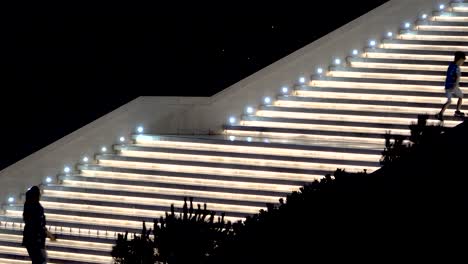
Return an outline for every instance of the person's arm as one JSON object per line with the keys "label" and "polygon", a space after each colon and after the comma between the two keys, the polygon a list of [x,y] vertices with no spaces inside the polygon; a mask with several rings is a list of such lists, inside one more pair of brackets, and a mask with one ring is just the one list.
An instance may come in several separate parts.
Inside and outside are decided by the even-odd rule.
{"label": "person's arm", "polygon": [[56,241],[56,235],[55,235],[48,230],[46,228],[45,233],[46,231],[46,237],[50,239],[52,241]]}

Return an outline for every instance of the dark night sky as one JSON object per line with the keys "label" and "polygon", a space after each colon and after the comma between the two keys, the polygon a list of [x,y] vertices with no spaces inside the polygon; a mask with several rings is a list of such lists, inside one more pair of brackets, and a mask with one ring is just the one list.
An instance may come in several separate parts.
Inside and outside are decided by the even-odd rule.
{"label": "dark night sky", "polygon": [[282,58],[387,1],[385,0],[339,2],[340,10],[333,9],[338,5],[337,1],[312,2],[310,6],[298,5],[289,7],[276,5],[269,9],[242,7],[200,12],[166,12],[162,9],[147,9],[143,7],[132,7],[114,12],[71,12],[63,14],[59,12],[36,12],[32,15],[25,14],[2,17],[0,61],[2,96],[0,108],[2,148],[0,152],[0,170],[105,114],[140,95],[171,96],[210,96]]}

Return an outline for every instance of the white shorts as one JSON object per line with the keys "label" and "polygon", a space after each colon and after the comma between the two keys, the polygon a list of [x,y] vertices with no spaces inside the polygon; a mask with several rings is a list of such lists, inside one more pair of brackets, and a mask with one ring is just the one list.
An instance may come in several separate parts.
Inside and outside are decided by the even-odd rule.
{"label": "white shorts", "polygon": [[450,89],[446,89],[445,92],[447,99],[448,102],[451,102],[452,97],[463,98],[463,93],[459,87],[457,87]]}

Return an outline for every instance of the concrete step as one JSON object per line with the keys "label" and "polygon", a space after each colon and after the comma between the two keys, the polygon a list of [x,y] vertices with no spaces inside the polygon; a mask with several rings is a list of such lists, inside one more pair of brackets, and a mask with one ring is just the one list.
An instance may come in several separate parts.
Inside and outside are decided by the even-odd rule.
{"label": "concrete step", "polygon": [[421,30],[420,26],[424,26],[451,27],[462,27],[467,26],[465,22],[447,21],[437,21],[430,19],[426,19],[428,20],[418,20],[416,23],[416,30]]}
{"label": "concrete step", "polygon": [[[468,49],[466,46],[466,41],[460,40],[456,41],[452,41],[430,40],[416,40],[394,39],[383,39],[381,44],[383,45],[387,44],[402,45],[418,45],[422,47],[423,48],[416,48],[416,50],[423,50],[432,51],[432,49],[424,49],[424,46],[433,46],[438,47],[436,46],[445,47],[461,47],[464,49],[461,51],[465,51]],[[440,50],[450,51],[451,50],[441,49]],[[382,48],[387,48],[385,47],[379,47]]]}
{"label": "concrete step", "polygon": [[[409,114],[416,116],[420,114],[428,114],[432,118],[431,123],[435,123],[438,124],[438,121],[434,120],[435,115],[440,111],[442,104],[433,104],[429,105],[425,104],[407,104],[399,102],[402,106],[393,105],[393,101],[386,105],[384,101],[360,100],[362,104],[360,105],[355,105],[358,100],[340,99],[312,98],[308,100],[290,100],[282,99],[275,102],[275,107],[303,109],[335,110],[340,111],[344,110],[359,111],[374,112],[377,114],[385,112],[388,112],[396,114]],[[457,117],[449,117],[453,120],[446,124],[451,127],[456,125],[464,120]],[[455,107],[451,106],[446,113],[447,117],[454,115]],[[453,105],[455,105],[457,100],[454,100]],[[462,109],[466,108],[464,105]],[[267,136],[265,134],[261,136]]]}
{"label": "concrete step", "polygon": [[363,165],[368,166],[373,166],[376,164],[372,162],[359,161],[357,162],[351,159],[345,160],[335,158],[331,159],[327,157],[303,158],[283,156],[259,154],[227,152],[202,150],[162,148],[138,146],[132,145],[134,146],[115,146],[115,150],[119,152],[119,155],[124,156],[138,157],[161,158],[184,161],[182,160],[216,162],[226,164],[239,164],[272,167],[277,166],[287,168],[293,168],[312,169],[317,165],[312,165],[315,163],[327,164],[328,163],[337,163],[337,162],[349,165],[355,165],[359,166]]}
{"label": "concrete step", "polygon": [[[388,48],[384,45],[394,45],[389,47],[393,50],[396,46],[396,49],[407,49],[403,47],[409,45],[414,45],[419,48],[415,48],[416,50],[420,50],[433,51],[433,49],[425,48],[426,46],[440,47],[444,49],[437,49],[435,50],[448,51],[454,51],[449,49],[445,49],[444,47],[461,47],[463,51],[467,51],[468,47],[466,47],[467,41],[460,40],[456,41],[452,41],[430,40],[413,40],[407,39],[409,40],[403,39],[383,39],[381,45],[385,46],[379,48]],[[400,45],[401,47],[397,47]]]}
{"label": "concrete step", "polygon": [[[327,93],[332,95],[336,93],[339,97],[339,94],[347,94],[354,95],[354,99],[355,98],[362,94],[363,95],[369,95],[388,96],[388,98],[392,98],[391,96],[395,96],[394,98],[398,98],[401,96],[412,98],[420,98],[425,99],[440,98],[444,94],[442,89],[433,89],[428,91],[426,90],[408,90],[404,91],[387,89],[383,89],[379,87],[371,88],[351,87],[332,87],[310,86],[297,87],[297,88],[293,93],[294,96],[303,96],[314,95],[317,93]],[[465,91],[468,91],[465,87]]]}
{"label": "concrete step", "polygon": [[[334,77],[354,78],[371,79],[381,79],[391,81],[395,80],[400,81],[416,81],[433,82],[444,83],[446,76],[446,70],[442,71],[434,71],[412,70],[390,69],[376,69],[368,68],[346,67],[331,67],[329,73],[328,71],[327,76]],[[468,83],[468,73],[462,72],[461,82]]]}
{"label": "concrete step", "polygon": [[[292,145],[315,146],[335,148],[336,149],[346,148],[353,149],[376,149],[380,150],[380,145],[375,145],[371,144],[365,145],[348,142],[341,140],[332,140],[325,142],[318,140],[313,140],[287,139],[282,139],[263,137],[262,136],[256,137],[248,137],[227,135],[224,131],[219,134],[209,135],[196,135],[196,139],[210,139],[214,137],[221,140],[232,142],[246,142],[249,144],[257,143],[276,144],[282,144],[286,146],[289,144]],[[269,153],[272,154],[277,155],[277,153]],[[282,155],[290,155],[286,153]],[[180,135],[183,136],[190,136],[188,135]],[[256,147],[252,148],[256,150]]]}
{"label": "concrete step", "polygon": [[[420,25],[414,30],[401,30],[399,36],[395,39],[401,39],[400,37],[408,36],[413,35],[421,35],[428,36],[439,37],[439,39],[435,38],[432,40],[440,40],[445,41],[449,40],[451,41],[455,41],[460,40],[455,37],[468,37],[468,31],[464,31],[450,30],[452,28],[447,26],[448,27],[444,30],[419,30]],[[430,29],[430,27],[426,27],[426,29]],[[468,25],[467,28],[468,30]],[[451,38],[454,37],[453,39]]]}
{"label": "concrete step", "polygon": [[[417,113],[421,114],[430,113],[436,113],[441,107],[443,103],[428,103],[410,102],[388,101],[383,100],[349,99],[322,98],[304,97],[294,97],[291,96],[287,97],[279,97],[274,106],[285,106],[314,107],[316,102],[323,103],[334,103],[338,109],[348,109],[343,105],[355,105],[375,106],[374,110],[379,112],[390,111],[398,113]],[[356,107],[357,111],[361,107]]]}
{"label": "concrete step", "polygon": [[[55,234],[57,234],[58,238],[56,242],[54,242],[55,246],[58,246],[65,243],[70,243],[71,246],[81,247],[85,248],[94,249],[98,249],[104,251],[111,248],[115,243],[115,237],[111,236],[107,237],[97,237],[83,236],[79,236],[65,232],[67,230],[62,230],[60,233],[59,227],[55,227],[48,225],[47,226],[48,229]],[[5,221],[0,224],[0,240],[3,235],[9,236],[13,236],[22,237],[24,224],[16,225],[13,228],[9,222],[5,226]],[[50,240],[46,240],[46,243],[50,242]]]}
{"label": "concrete step", "polygon": [[[95,194],[74,192],[65,192],[61,191],[62,196],[46,193],[42,199],[42,203],[46,204],[50,203],[55,205],[53,208],[58,208],[62,204],[72,204],[81,205],[76,207],[77,209],[82,210],[86,209],[93,210],[97,208],[103,208],[107,209],[114,214],[118,212],[125,215],[142,213],[156,211],[169,211],[171,204],[179,204],[184,200],[178,199],[142,198],[123,197],[125,196]],[[211,210],[219,212],[241,213],[246,215],[258,213],[259,210],[264,208],[267,205],[263,203],[256,203],[250,202],[250,205],[235,203],[217,203],[213,202],[208,204]],[[203,205],[205,202],[194,197],[194,203]]]}
{"label": "concrete step", "polygon": [[[437,81],[432,81],[410,80],[412,79],[404,80],[400,80],[396,79],[394,80],[388,79],[370,78],[348,77],[343,77],[323,76],[309,83],[310,86],[323,86],[320,81],[338,82],[345,83],[351,88],[362,87],[362,82],[367,86],[371,85],[375,87],[399,90],[408,90],[416,88],[421,90],[428,89],[435,89],[439,88],[440,91],[444,91],[445,84],[445,80]],[[464,82],[460,82],[460,87],[464,89],[468,87],[468,83]]]}
{"label": "concrete step", "polygon": [[431,51],[452,51],[457,50],[464,51],[468,51],[467,42],[463,41],[441,41],[419,40],[413,40],[391,39],[384,39],[380,45],[380,48],[389,49],[411,49]]}
{"label": "concrete step", "polygon": [[[362,57],[371,57],[371,55],[375,53],[398,54],[403,54],[401,53],[412,55],[425,55],[427,58],[423,61],[441,60],[437,57],[433,60],[431,56],[442,56],[445,61],[452,62],[453,60],[454,50],[434,50],[412,49],[401,49],[383,48],[375,47],[373,48],[369,48],[365,49],[365,51],[362,55]],[[395,40],[393,42],[397,43],[401,40]]]}
{"label": "concrete step", "polygon": [[[304,181],[280,180],[272,180],[249,178],[236,178],[223,180],[209,179],[204,178],[205,175],[193,174],[193,178],[183,174],[161,175],[156,172],[127,169],[93,166],[91,167],[82,168],[81,175],[67,176],[61,177],[61,181],[68,186],[77,186],[89,188],[112,190],[122,188],[136,192],[152,192],[171,193],[191,197],[202,197],[209,196],[218,198],[227,197],[231,199],[247,199],[246,195],[273,196],[271,197],[283,196],[293,190],[295,190],[305,183]],[[318,180],[324,175],[317,175]],[[137,188],[130,188],[134,186]],[[222,179],[223,177],[217,176]]]}
{"label": "concrete step", "polygon": [[[49,224],[71,228],[91,229],[100,230],[103,234],[105,231],[122,232],[128,231],[137,233],[141,231],[143,221],[151,223],[156,219],[166,215],[166,212],[170,212],[170,207],[165,208],[161,207],[161,210],[138,210],[136,209],[131,212],[129,210],[112,207],[85,205],[49,202],[42,201]],[[11,205],[6,207],[6,212],[5,216],[10,218],[15,217],[21,219],[23,210],[21,205]],[[226,221],[236,222],[245,218],[250,214],[242,213],[226,212]],[[183,202],[175,205],[176,211],[180,213]],[[144,214],[139,213],[144,212]]]}
{"label": "concrete step", "polygon": [[[439,87],[438,91],[434,91],[438,89],[435,88],[425,92],[411,91],[400,91],[396,90],[394,95],[390,89],[379,89],[380,87],[373,89],[366,89],[356,85],[355,87],[344,89],[330,87],[323,89],[319,89],[299,90],[294,93],[294,97],[304,98],[327,99],[340,99],[344,100],[351,99],[355,99],[373,101],[381,101],[405,103],[437,104],[441,105],[445,103],[447,100],[444,93],[445,89]],[[335,75],[347,75],[339,73]],[[335,77],[338,78],[349,78],[347,77]],[[462,87],[462,91],[467,89]],[[315,86],[312,88],[319,87],[321,86]]]}
{"label": "concrete step", "polygon": [[[371,58],[353,57],[349,57],[348,60],[351,67],[356,68],[386,69],[410,70],[423,71],[446,72],[448,68],[449,63],[444,61],[423,61],[409,60],[386,58]],[[468,68],[464,65],[461,69],[462,73],[468,72]]]}
{"label": "concrete step", "polygon": [[[417,34],[413,33],[407,33],[401,34],[396,37],[396,39],[401,40],[408,40],[429,41],[447,41],[445,42],[454,41],[468,41],[468,35],[465,35],[459,34],[463,32],[457,32],[450,34],[446,31],[442,32],[446,34],[430,34],[431,32],[434,33],[436,32],[424,31],[422,31]],[[457,34],[454,33],[459,33]]]}
{"label": "concrete step", "polygon": [[[61,252],[53,250],[48,250],[48,257],[50,261],[54,263],[66,264],[87,264],[91,263],[100,264],[109,264],[113,263],[111,256],[102,256],[87,254]],[[21,261],[25,261],[30,260],[25,247],[6,246],[0,245],[0,259],[4,258],[17,260],[20,262],[13,262],[16,263],[21,263]]]}
{"label": "concrete step", "polygon": [[377,156],[374,155],[380,155],[380,145],[358,147],[354,145],[351,148],[346,141],[333,141],[329,142],[317,141],[313,142],[305,141],[274,141],[271,138],[268,142],[262,141],[254,141],[254,137],[252,141],[229,140],[229,136],[211,136],[203,137],[199,136],[195,137],[164,135],[133,135],[132,137],[136,146],[151,146],[173,148],[220,151],[242,153],[248,152],[248,153],[264,155],[280,155],[294,157],[313,157],[327,153],[351,153],[356,155],[363,154],[359,159],[368,160],[367,155],[373,155],[372,160]]}
{"label": "concrete step", "polygon": [[468,14],[465,12],[456,12],[455,10],[451,12],[444,11],[434,12],[432,19],[432,20],[437,21],[455,22],[466,23],[468,26]]}
{"label": "concrete step", "polygon": [[351,110],[364,111],[383,112],[387,111],[397,113],[401,113],[414,114],[414,115],[431,113],[435,114],[441,107],[443,103],[429,103],[407,102],[392,101],[363,99],[347,99],[325,98],[303,97],[294,97],[291,96],[287,97],[279,97],[274,105],[278,107],[287,107],[310,108],[319,108],[323,109],[324,106],[330,109]]}
{"label": "concrete step", "polygon": [[[270,106],[263,106],[258,109],[256,116],[293,118],[304,119],[344,120],[355,120],[360,122],[387,123],[396,124],[409,126],[409,125],[417,121],[417,114],[398,113],[388,112],[357,111],[351,110],[329,109],[294,108],[288,107]],[[454,126],[460,123],[459,118],[451,116],[451,118],[449,115],[445,121],[445,125]],[[429,117],[428,124],[434,125],[440,123],[433,117]],[[315,87],[311,87],[313,90]],[[397,94],[399,91],[395,91]]]}
{"label": "concrete step", "polygon": [[464,32],[468,31],[468,27],[465,23],[453,22],[446,22],[436,21],[427,20],[423,21],[419,21],[415,27],[415,31],[422,32],[428,31],[441,32]]}
{"label": "concrete step", "polygon": [[160,170],[170,172],[196,173],[212,175],[216,174],[222,176],[235,176],[251,178],[270,179],[280,179],[284,180],[288,179],[300,181],[311,181],[315,180],[315,176],[310,176],[324,171],[318,170],[291,169],[278,167],[266,167],[246,165],[226,164],[221,164],[210,162],[176,161],[165,159],[136,158],[134,157],[125,157],[114,155],[99,155],[95,158],[98,160],[99,165],[107,167],[128,168],[150,170]]}
{"label": "concrete step", "polygon": [[[436,82],[428,82],[406,81],[402,81],[394,80],[389,82],[384,79],[366,79],[347,77],[336,77],[322,76],[322,77],[315,79],[308,84],[303,86],[304,88],[309,89],[308,86],[312,89],[316,87],[331,87],[336,88],[345,87],[348,89],[366,89],[392,91],[401,91],[410,93],[413,92],[418,92],[425,91],[423,92],[441,93],[445,92],[444,85],[435,85]],[[461,86],[462,91],[468,91],[468,88]],[[272,103],[276,105],[276,102]]]}
{"label": "concrete step", "polygon": [[[66,231],[70,234],[97,237],[108,237],[117,233],[123,233],[127,231],[131,233],[137,233],[141,232],[142,226],[142,221],[137,221],[123,220],[121,219],[99,218],[92,216],[81,215],[80,213],[72,215],[67,215],[65,211],[54,213],[50,210],[46,212],[47,224],[51,226],[57,226],[58,230]],[[22,223],[22,211],[18,208],[12,208],[15,210],[7,210],[4,214],[0,215],[0,221],[5,221],[9,222]]]}
{"label": "concrete step", "polygon": [[452,10],[458,12],[468,12],[468,3],[462,2],[454,2],[450,4]]}
{"label": "concrete step", "polygon": [[275,118],[255,116],[245,116],[241,122],[241,125],[252,126],[262,126],[282,128],[301,129],[313,129],[311,130],[320,129],[330,131],[338,131],[343,130],[347,132],[358,132],[377,133],[384,134],[389,131],[400,134],[409,134],[409,129],[407,125],[397,125],[386,123],[373,123],[363,122],[341,121],[319,120],[298,119],[282,118]]}
{"label": "concrete step", "polygon": [[[102,229],[78,228],[67,226],[59,225],[55,225],[48,221],[47,224],[47,229],[57,235],[61,239],[82,242],[86,244],[92,245],[94,243],[103,244],[107,244],[114,245],[117,238],[117,233],[106,229],[102,230]],[[22,218],[18,218],[15,213],[15,215],[0,215],[0,226],[0,234],[17,234],[22,235],[24,224]],[[125,230],[118,232],[118,233],[125,232]]]}
{"label": "concrete step", "polygon": [[[348,57],[348,61],[351,63],[367,63],[373,65],[373,63],[385,63],[391,65],[406,65],[414,67],[413,69],[418,70],[416,67],[418,66],[431,67],[444,67],[445,71],[448,68],[449,62],[444,61],[432,60],[426,60],[422,61],[407,59],[402,59],[382,58],[378,58],[356,57]],[[453,58],[453,52],[446,55],[452,55]],[[466,67],[461,67],[462,71]],[[468,66],[468,63],[464,65]]]}
{"label": "concrete step", "polygon": [[[31,264],[31,261],[25,256],[20,256],[12,254],[0,254],[0,263],[5,264]],[[56,262],[51,262],[49,261],[46,263],[51,264],[59,264]],[[68,263],[72,263],[74,262],[66,262]],[[76,264],[76,262],[74,263],[75,264]]]}
{"label": "concrete step", "polygon": [[[55,197],[53,198],[70,197],[95,201],[117,201],[124,204],[131,205],[152,205],[157,204],[159,200],[170,201],[176,201],[173,203],[178,203],[188,196],[184,195],[177,195],[168,191],[165,193],[159,192],[155,193],[143,192],[133,192],[124,188],[128,186],[119,185],[120,189],[121,190],[89,188],[83,188],[79,186],[70,186],[64,184],[60,185],[49,185],[44,187],[43,197]],[[207,195],[204,196],[200,195],[198,197],[194,197],[197,203],[206,203],[210,205],[215,204],[240,205],[245,206],[253,206],[262,207],[267,203],[275,203],[279,201],[275,196],[264,196],[256,195],[246,196],[236,199],[232,199],[226,195],[227,197],[218,198]]]}
{"label": "concrete step", "polygon": [[[330,67],[330,72],[342,72],[357,73],[370,73],[382,75],[387,75],[387,78],[396,78],[392,75],[397,75],[397,79],[400,78],[404,79],[408,78],[413,80],[417,80],[418,76],[424,76],[425,80],[445,81],[446,71],[448,67],[448,64],[445,64],[445,70],[438,71],[434,71],[411,69],[403,69],[387,68],[383,69],[366,67],[362,68],[358,67],[348,67],[334,66]],[[462,80],[467,81],[468,72],[462,72]]]}
{"label": "concrete step", "polygon": [[346,140],[358,142],[366,142],[379,143],[384,144],[384,135],[380,134],[362,133],[353,132],[335,131],[312,130],[298,129],[290,129],[278,128],[264,127],[242,126],[225,126],[226,133],[233,135],[254,136],[260,134],[270,137],[292,137],[306,139],[310,138],[315,139],[319,137],[323,138],[323,140],[327,140],[327,138],[340,138]]}
{"label": "concrete step", "polygon": [[[372,87],[375,89],[389,90],[393,89],[397,91],[420,91],[426,89],[428,91],[435,92],[439,91],[442,93],[444,92],[445,82],[427,81],[399,80],[391,80],[375,78],[367,78],[345,77],[341,77],[323,76],[313,80],[307,85],[314,87],[340,87],[345,86],[349,88],[363,88]],[[461,82],[460,87],[463,91],[467,91],[468,83]],[[271,104],[276,105],[276,101]],[[286,96],[282,96],[283,99]]]}
{"label": "concrete step", "polygon": [[448,17],[455,18],[464,17],[468,19],[468,14],[465,12],[459,12],[455,10],[449,11],[444,10],[440,11],[437,11],[433,12],[433,16],[438,17]]}
{"label": "concrete step", "polygon": [[428,61],[443,61],[447,63],[452,62],[454,57],[454,51],[452,50],[443,51],[435,50],[420,50],[408,48],[404,49],[398,48],[394,48],[386,47],[388,48],[383,48],[367,49],[365,53],[361,56],[367,58],[374,58],[402,60]]}
{"label": "concrete step", "polygon": [[[109,230],[115,231],[114,227],[121,227],[123,223],[127,222],[132,223],[136,226],[141,226],[143,221],[150,222],[154,219],[158,219],[166,213],[170,211],[168,207],[159,207],[160,210],[140,210],[136,209],[132,211],[121,208],[106,206],[96,206],[85,204],[75,204],[77,203],[70,204],[54,202],[40,201],[44,208],[46,216],[51,215],[56,215],[62,217],[66,217],[70,218],[79,217],[77,220],[83,217],[90,219],[93,224],[98,222],[104,226],[107,225],[110,229]],[[8,213],[14,212],[13,214],[22,215],[23,209],[22,205],[7,205],[6,209]],[[74,223],[75,219],[68,221],[62,221],[65,223]],[[87,223],[81,221],[78,223]],[[71,226],[65,224],[62,226]],[[137,214],[141,212],[145,214]],[[107,230],[103,228],[102,230]]]}
{"label": "concrete step", "polygon": [[[109,254],[112,249],[112,245],[106,245],[106,247],[102,247],[102,245],[94,243],[90,243],[86,242],[80,243],[76,241],[70,241],[59,239],[54,242],[48,241],[46,247],[48,251],[55,251],[61,253],[72,253],[92,255],[101,256],[109,256]],[[12,235],[0,233],[0,247],[5,246],[18,248],[22,248],[22,235]]]}

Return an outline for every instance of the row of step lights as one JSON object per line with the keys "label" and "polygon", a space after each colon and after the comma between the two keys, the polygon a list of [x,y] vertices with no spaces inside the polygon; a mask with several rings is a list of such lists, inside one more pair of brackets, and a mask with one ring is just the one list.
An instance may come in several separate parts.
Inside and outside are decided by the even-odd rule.
{"label": "row of step lights", "polygon": [[[395,83],[412,83],[404,78],[413,69],[424,71],[443,72],[452,57],[453,50],[441,48],[442,43],[434,44],[430,50],[412,46],[415,51],[398,46],[399,42],[410,41],[405,31],[395,39],[384,40],[380,45],[375,41],[369,41],[371,47],[362,54],[355,50],[348,62],[353,68],[341,68],[341,60],[335,59],[336,66],[326,72],[318,68],[316,77],[306,85],[307,79],[301,76],[299,86],[293,91],[284,86],[276,101],[268,97],[264,99],[265,105],[257,108],[247,107],[245,115],[238,124],[235,117],[230,118],[226,136],[181,137],[142,135],[143,127],[127,142],[124,137],[120,139],[124,144],[114,146],[114,151],[120,155],[106,154],[106,147],[93,163],[86,157],[74,172],[67,166],[54,185],[52,177],[47,178],[42,199],[51,231],[62,235],[56,243],[48,243],[48,252],[52,263],[111,263],[109,252],[117,234],[128,230],[139,233],[143,219],[148,221],[165,214],[171,203],[179,204],[183,196],[194,197],[197,203],[207,202],[212,210],[227,212],[227,220],[235,221],[264,207],[265,203],[275,202],[303,184],[320,178],[327,172],[345,164],[348,170],[361,171],[366,168],[370,171],[378,169],[382,138],[357,136],[361,131],[333,134],[337,122],[346,122],[346,115],[353,116],[353,126],[337,126],[341,130],[361,126],[370,134],[381,134],[387,130],[386,126],[378,126],[384,120],[397,132],[406,133],[404,128],[422,111],[433,111],[439,108],[442,101],[438,76],[430,80],[414,80],[414,85],[391,85]],[[5,215],[0,215],[0,263],[27,263],[26,250],[21,247],[22,206],[10,198]],[[433,18],[423,15],[415,30],[443,32],[451,23],[437,14]],[[331,97],[339,99],[331,104],[343,106],[334,113],[329,113],[330,105],[323,102]],[[454,12],[468,12],[468,4],[453,4]],[[399,98],[397,106],[369,103],[379,101],[385,102]],[[468,31],[468,27],[462,28],[466,19],[455,27],[461,34]],[[361,71],[369,68],[397,70],[391,74],[386,71]],[[360,104],[344,104],[363,94]],[[320,125],[327,133],[308,133]],[[257,131],[261,122],[261,131],[267,131],[271,125],[279,125],[270,133]],[[459,121],[450,118],[445,125],[454,127]],[[418,101],[418,96],[429,97],[431,101]],[[412,94],[409,101],[415,104],[408,107],[405,99]],[[309,122],[312,116],[324,122]],[[410,30],[412,24],[404,24],[405,30]],[[290,131],[296,131],[299,136],[297,140]],[[386,112],[381,116],[377,115],[383,108]],[[405,63],[395,64],[397,58]],[[391,91],[391,97],[387,97],[386,91]],[[357,66],[361,70],[352,72]],[[376,124],[366,127],[362,124]],[[393,33],[386,36],[393,38]]]}

